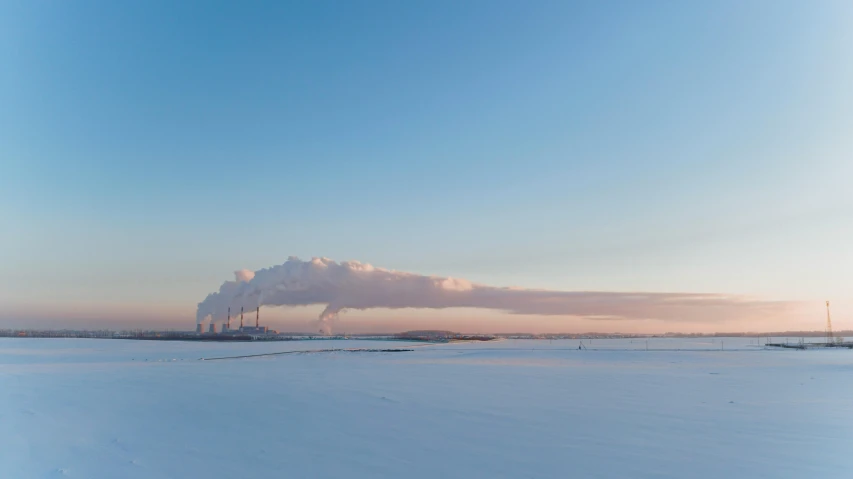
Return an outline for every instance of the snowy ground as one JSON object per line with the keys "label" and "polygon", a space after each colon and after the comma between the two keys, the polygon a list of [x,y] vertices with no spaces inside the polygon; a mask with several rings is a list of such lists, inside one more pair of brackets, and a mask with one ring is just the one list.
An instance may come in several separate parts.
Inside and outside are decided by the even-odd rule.
{"label": "snowy ground", "polygon": [[205,358],[300,349],[406,347],[405,342],[311,341],[251,344],[199,343],[66,339],[0,339],[0,478],[155,478],[408,477],[521,478],[544,477],[721,478],[853,478],[853,350],[764,350],[752,339],[722,340],[649,340],[619,340],[583,341],[589,350],[577,351],[578,341],[513,341],[421,346],[404,353],[313,353],[201,362]]}

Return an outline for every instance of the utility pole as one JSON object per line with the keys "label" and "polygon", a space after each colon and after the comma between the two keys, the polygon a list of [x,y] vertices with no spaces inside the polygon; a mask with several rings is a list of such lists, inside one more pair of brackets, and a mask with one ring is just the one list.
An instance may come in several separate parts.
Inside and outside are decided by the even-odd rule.
{"label": "utility pole", "polygon": [[827,299],[826,304],[827,313],[826,330],[826,342],[829,346],[833,341],[833,335],[831,322],[830,311],[830,303]]}

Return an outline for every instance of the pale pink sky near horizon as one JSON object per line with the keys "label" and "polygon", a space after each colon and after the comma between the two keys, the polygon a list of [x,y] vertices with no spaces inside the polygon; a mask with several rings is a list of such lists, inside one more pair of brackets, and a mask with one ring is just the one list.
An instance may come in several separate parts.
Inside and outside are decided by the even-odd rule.
{"label": "pale pink sky near horizon", "polygon": [[[394,332],[416,329],[438,329],[465,332],[500,333],[518,332],[529,333],[545,333],[620,332],[624,333],[705,332],[755,332],[797,330],[816,331],[823,330],[825,323],[825,311],[823,301],[817,301],[795,303],[784,317],[757,317],[748,321],[733,322],[724,320],[708,322],[644,320],[597,320],[563,316],[515,315],[497,311],[470,308],[428,309],[379,309],[363,311],[351,310],[342,314],[334,329],[337,333]],[[0,328],[49,328],[166,329],[193,330],[195,323],[195,310],[176,306],[136,305],[128,306],[106,305],[94,308],[90,305],[66,305],[51,306],[38,311],[17,310],[13,307],[0,314]],[[315,332],[315,325],[322,306],[301,307],[263,307],[261,315],[262,323],[280,331]],[[833,305],[833,325],[836,330],[853,329],[853,321],[848,320],[851,304],[840,302]],[[247,324],[254,322],[254,311],[246,312]]]}
{"label": "pale pink sky near horizon", "polygon": [[[481,307],[454,307],[439,300],[440,309],[416,307],[372,307],[385,304],[385,300],[365,303],[364,310],[357,309],[361,297],[383,296],[410,295],[417,305],[417,296],[429,297],[432,293],[419,289],[423,280],[446,284],[445,278],[383,269],[359,262],[337,262],[324,258],[303,261],[294,257],[280,267],[263,270],[269,289],[279,282],[287,283],[288,275],[281,276],[284,266],[308,267],[308,277],[323,284],[332,284],[340,280],[332,271],[346,272],[341,288],[323,294],[350,299],[351,304],[341,303],[344,311],[334,327],[336,332],[395,332],[416,329],[440,329],[467,332],[499,333],[514,332],[542,333],[621,332],[625,333],[782,331],[789,330],[823,330],[825,323],[824,299],[784,301],[777,298],[732,295],[733,301],[739,298],[768,302],[769,308],[755,308],[723,298],[723,309],[713,309],[715,304],[690,306],[673,316],[668,309],[662,312],[670,317],[662,319],[623,318],[617,319],[592,319],[570,314],[554,315],[551,307],[537,299],[530,314],[530,304],[510,298],[508,303],[487,298],[487,303],[498,309],[485,309]],[[195,324],[196,302],[172,301],[128,301],[124,298],[93,300],[84,295],[78,298],[48,296],[34,304],[7,302],[0,312],[0,328],[50,328],[167,329],[192,330]],[[298,332],[316,332],[317,318],[324,307],[322,299],[309,306],[263,306],[262,322],[275,329]],[[832,302],[834,329],[853,329],[850,319],[853,303],[843,300]],[[232,287],[245,283],[250,286],[261,279],[254,272],[237,270],[225,284]],[[415,289],[395,291],[386,287],[388,280],[408,282],[414,280]],[[220,325],[225,319],[223,310],[215,314],[215,322]],[[515,287],[510,289],[510,295],[517,291],[536,293],[540,291]],[[646,300],[641,300],[636,306],[640,315],[647,307]],[[520,314],[512,314],[501,309],[521,306]],[[251,305],[246,311],[248,323],[255,321]],[[351,281],[368,279],[366,289]],[[488,285],[473,285],[501,294],[503,290],[490,290]],[[458,286],[453,286],[449,292],[439,288],[441,294],[451,294]],[[463,289],[471,287],[467,281],[460,279]],[[593,313],[602,309],[592,302]],[[625,310],[624,304],[611,311]],[[235,306],[233,313],[235,320],[239,311]],[[561,300],[559,296],[543,300]],[[629,297],[633,294],[613,292]],[[656,313],[654,306],[646,312]],[[540,310],[549,315],[539,315]]]}

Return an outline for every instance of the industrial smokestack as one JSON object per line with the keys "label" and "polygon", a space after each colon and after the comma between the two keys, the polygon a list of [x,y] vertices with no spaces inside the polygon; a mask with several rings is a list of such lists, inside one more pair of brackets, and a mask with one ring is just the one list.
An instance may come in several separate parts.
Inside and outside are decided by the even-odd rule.
{"label": "industrial smokestack", "polygon": [[232,329],[230,327],[231,314],[230,313],[231,308],[229,306],[228,311],[228,316],[226,324],[226,329],[228,330]]}
{"label": "industrial smokestack", "polygon": [[197,323],[196,333],[198,334],[202,334],[202,325],[200,322],[198,325]]}
{"label": "industrial smokestack", "polygon": [[244,325],[243,322],[243,307],[241,307],[240,324],[240,329],[242,330]]}
{"label": "industrial smokestack", "polygon": [[214,322],[212,320],[209,325],[209,331],[207,331],[211,334],[215,334],[216,332],[216,327]]}
{"label": "industrial smokestack", "polygon": [[259,305],[256,310],[256,324],[255,328],[258,329],[259,327]]}

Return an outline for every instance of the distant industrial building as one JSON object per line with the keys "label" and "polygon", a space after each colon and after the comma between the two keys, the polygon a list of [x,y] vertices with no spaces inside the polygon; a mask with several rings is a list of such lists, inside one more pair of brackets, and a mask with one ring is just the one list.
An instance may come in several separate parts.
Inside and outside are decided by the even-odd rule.
{"label": "distant industrial building", "polygon": [[[253,336],[277,334],[277,331],[270,330],[267,326],[261,326],[259,323],[259,306],[256,310],[256,320],[254,326],[244,326],[243,309],[241,307],[240,322],[240,326],[236,329],[232,329],[230,325],[231,321],[231,315],[230,308],[228,308],[228,317],[226,321],[221,324],[221,330],[217,334],[217,329],[215,324],[212,319],[208,328],[208,334],[243,335]],[[203,334],[203,329],[202,324],[197,324],[196,334]]]}
{"label": "distant industrial building", "polygon": [[267,334],[268,330],[267,326],[254,326],[256,327],[249,326],[245,326],[238,331],[243,334]]}

